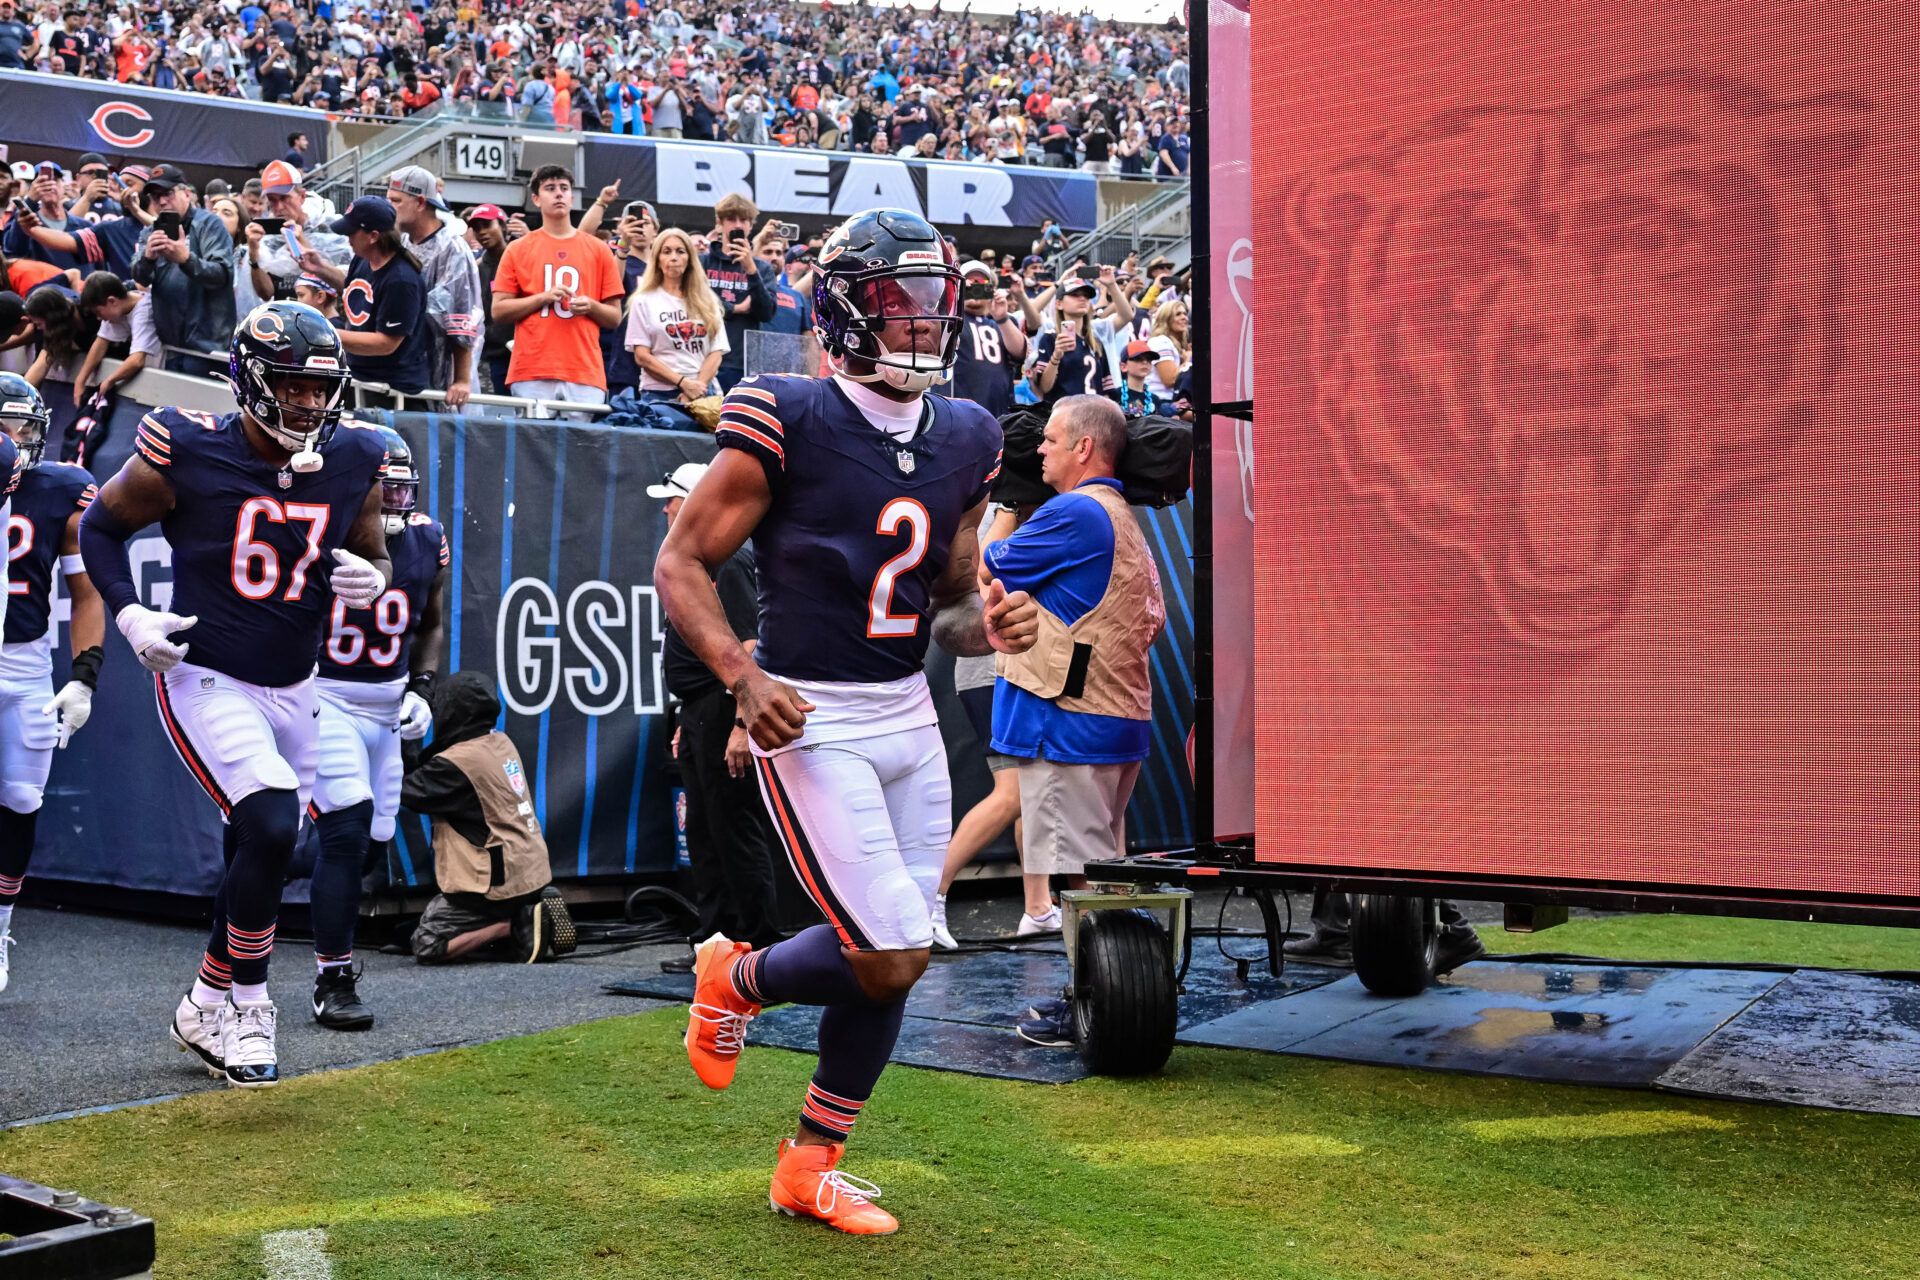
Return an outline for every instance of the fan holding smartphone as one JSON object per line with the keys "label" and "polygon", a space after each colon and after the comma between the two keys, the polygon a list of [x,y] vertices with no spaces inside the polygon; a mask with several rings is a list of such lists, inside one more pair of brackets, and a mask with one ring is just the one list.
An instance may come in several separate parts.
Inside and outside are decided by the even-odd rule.
{"label": "fan holding smartphone", "polygon": [[[145,187],[156,219],[138,243],[132,268],[133,280],[151,291],[153,316],[159,337],[166,346],[200,352],[225,353],[237,321],[232,278],[236,259],[231,237],[217,215],[198,206],[185,174],[174,165],[165,164],[155,167]],[[204,360],[169,356],[169,369],[198,373],[225,368],[225,354]]]}

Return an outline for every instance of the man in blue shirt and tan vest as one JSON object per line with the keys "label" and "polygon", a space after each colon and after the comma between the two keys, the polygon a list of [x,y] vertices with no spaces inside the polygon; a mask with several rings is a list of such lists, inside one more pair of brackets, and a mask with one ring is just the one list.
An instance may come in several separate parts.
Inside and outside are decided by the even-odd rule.
{"label": "man in blue shirt and tan vest", "polygon": [[[982,581],[999,580],[1008,592],[1027,590],[1040,606],[1039,640],[1025,653],[997,657],[992,750],[1018,758],[1024,835],[1023,870],[1031,875],[1067,876],[1069,885],[1083,886],[1085,863],[1123,853],[1125,810],[1149,748],[1152,710],[1149,652],[1164,623],[1165,611],[1157,570],[1115,473],[1126,442],[1126,420],[1118,406],[1098,395],[1064,397],[1053,409],[1039,450],[1044,481],[1057,492],[1015,531],[1011,514],[997,520],[983,555]],[[1038,1044],[1068,1044],[1064,1001],[1039,1004],[1020,1034]],[[1060,928],[1056,906],[1040,924]]]}

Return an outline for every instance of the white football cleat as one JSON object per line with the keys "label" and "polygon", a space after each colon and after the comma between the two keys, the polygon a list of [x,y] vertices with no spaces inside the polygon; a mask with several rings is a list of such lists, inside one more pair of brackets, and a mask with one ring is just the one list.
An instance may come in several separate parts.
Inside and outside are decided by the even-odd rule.
{"label": "white football cleat", "polygon": [[10,926],[0,929],[0,992],[4,992],[9,983],[9,951],[14,942],[10,934]]}
{"label": "white football cleat", "polygon": [[194,1002],[190,992],[182,997],[176,1009],[169,1032],[170,1039],[180,1050],[196,1054],[212,1076],[223,1076],[225,1067],[223,1039],[226,1004],[224,1000],[210,1006],[200,1006]]}
{"label": "white football cleat", "polygon": [[277,1053],[275,1039],[277,1012],[271,1001],[241,1004],[228,999],[222,1039],[225,1077],[232,1086],[244,1088],[270,1087],[278,1083]]}
{"label": "white football cleat", "polygon": [[931,908],[933,942],[936,949],[951,951],[959,949],[959,944],[950,931],[947,924],[947,898],[945,894],[936,895]]}

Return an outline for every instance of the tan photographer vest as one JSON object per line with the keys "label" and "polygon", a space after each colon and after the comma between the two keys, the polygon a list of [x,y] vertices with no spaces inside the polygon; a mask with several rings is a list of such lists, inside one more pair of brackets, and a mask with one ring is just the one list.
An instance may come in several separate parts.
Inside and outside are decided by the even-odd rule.
{"label": "tan photographer vest", "polygon": [[1038,640],[1025,654],[996,654],[996,672],[1013,684],[1053,703],[1063,711],[1139,720],[1152,719],[1152,695],[1148,653],[1166,618],[1158,572],[1135,517],[1119,490],[1104,484],[1093,484],[1072,492],[1100,503],[1114,530],[1113,563],[1105,593],[1093,608],[1071,625],[1041,607]]}
{"label": "tan photographer vest", "polygon": [[447,747],[439,755],[455,765],[472,784],[489,829],[486,847],[475,846],[444,820],[435,820],[433,831],[435,873],[441,893],[477,893],[496,900],[518,897],[537,891],[551,881],[548,851],[533,807],[524,767],[510,740],[497,732]]}

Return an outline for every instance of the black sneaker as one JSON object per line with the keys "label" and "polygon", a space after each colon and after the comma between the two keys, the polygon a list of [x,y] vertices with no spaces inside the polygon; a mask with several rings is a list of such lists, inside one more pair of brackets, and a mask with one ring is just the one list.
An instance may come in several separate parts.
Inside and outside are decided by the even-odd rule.
{"label": "black sneaker", "polygon": [[1305,937],[1288,940],[1283,945],[1284,958],[1311,963],[1350,965],[1352,961],[1352,949],[1349,935],[1316,930]]}
{"label": "black sneaker", "polygon": [[541,897],[517,911],[511,932],[520,962],[528,964],[550,960],[573,953],[577,943],[576,931],[565,902],[558,890],[548,885]]}
{"label": "black sneaker", "polygon": [[1435,974],[1444,974],[1487,955],[1487,948],[1470,927],[1457,932],[1450,930],[1441,934],[1436,951]]}
{"label": "black sneaker", "polygon": [[358,970],[352,966],[340,965],[321,969],[316,980],[312,1003],[313,1020],[324,1026],[338,1030],[365,1030],[373,1025],[375,1015],[360,1001],[357,991]]}

